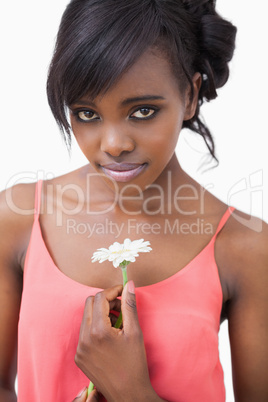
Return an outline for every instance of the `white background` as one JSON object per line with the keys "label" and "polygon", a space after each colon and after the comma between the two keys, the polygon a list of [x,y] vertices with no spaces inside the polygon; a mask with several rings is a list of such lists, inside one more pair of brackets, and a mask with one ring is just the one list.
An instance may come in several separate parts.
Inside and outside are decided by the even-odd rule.
{"label": "white background", "polygon": [[[190,175],[208,187],[218,198],[246,212],[268,219],[268,163],[265,155],[267,146],[267,95],[268,91],[267,78],[268,65],[267,54],[267,42],[268,36],[266,8],[265,0],[259,0],[254,8],[250,0],[218,0],[218,11],[238,27],[237,46],[234,59],[231,65],[231,77],[226,86],[220,90],[218,99],[203,107],[203,115],[215,137],[217,153],[220,163],[219,167],[205,171],[202,166],[204,148],[202,139],[188,132],[182,133],[177,150],[182,165]],[[0,190],[18,181],[35,181],[38,170],[45,176],[58,175],[74,169],[87,162],[74,143],[71,160],[47,105],[45,88],[47,70],[52,53],[55,38],[61,15],[67,3],[65,0],[48,0],[44,1],[28,0],[2,2],[0,14],[1,61],[0,74],[1,94],[0,98],[1,130],[0,155]],[[231,367],[226,323],[220,331],[220,352],[225,374],[225,380],[227,391],[227,402],[234,402],[231,383]]]}

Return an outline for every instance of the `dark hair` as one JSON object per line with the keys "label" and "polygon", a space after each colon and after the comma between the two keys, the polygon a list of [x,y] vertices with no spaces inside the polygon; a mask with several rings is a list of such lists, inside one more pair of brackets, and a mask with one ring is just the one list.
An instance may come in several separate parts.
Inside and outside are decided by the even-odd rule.
{"label": "dark hair", "polygon": [[183,125],[201,135],[204,139],[211,155],[216,159],[214,142],[210,132],[200,118],[200,107],[205,100],[209,101],[217,96],[216,89],[222,87],[229,78],[228,62],[232,59],[235,44],[236,28],[229,22],[219,16],[215,10],[215,0],[71,0],[63,15],[58,33],[56,45],[49,71],[47,85],[48,100],[53,114],[67,142],[70,146],[70,127],[66,114],[66,108],[86,94],[90,94],[93,98],[109,89],[127,69],[131,67],[144,51],[151,47],[159,47],[166,51],[174,71],[182,86],[189,82],[192,88],[191,78],[195,72],[201,73],[203,79],[199,95],[199,100],[195,115],[191,120],[185,121]]}

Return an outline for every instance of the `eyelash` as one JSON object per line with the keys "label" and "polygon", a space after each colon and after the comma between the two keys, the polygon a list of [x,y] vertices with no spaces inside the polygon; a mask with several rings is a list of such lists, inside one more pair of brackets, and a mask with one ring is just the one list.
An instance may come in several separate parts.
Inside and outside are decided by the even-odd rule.
{"label": "eyelash", "polygon": [[[159,112],[159,108],[157,108],[154,106],[142,106],[137,108],[131,113],[130,118],[136,120],[141,121],[153,119],[157,114]],[[143,109],[148,109],[149,111],[153,111],[153,113],[147,117],[139,118],[132,115],[142,110]]]}
{"label": "eyelash", "polygon": [[[152,106],[143,105],[135,109],[129,116],[131,120],[141,121],[153,119],[159,111],[159,108]],[[99,118],[93,118],[89,120],[84,120],[78,116],[81,113],[88,113],[86,112],[92,113],[92,115],[96,114],[97,116],[97,113],[92,110],[88,109],[78,109],[76,110],[72,110],[72,113],[78,122],[85,123],[89,123],[94,122],[99,120]],[[134,116],[132,115],[142,110],[143,109],[148,109],[149,111],[153,111],[153,113],[147,117],[140,118]]]}
{"label": "eyelash", "polygon": [[75,117],[78,122],[85,123],[89,123],[97,120],[96,118],[89,120],[83,120],[83,119],[79,117],[79,114],[84,112],[85,113],[90,112],[88,113],[96,114],[93,110],[83,109],[79,109],[75,110],[72,110],[72,113],[74,117]]}

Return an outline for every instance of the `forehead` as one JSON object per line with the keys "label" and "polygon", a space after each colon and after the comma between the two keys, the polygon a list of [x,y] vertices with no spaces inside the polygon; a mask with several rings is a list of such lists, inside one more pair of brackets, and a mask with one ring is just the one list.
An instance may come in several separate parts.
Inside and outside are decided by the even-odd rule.
{"label": "forehead", "polygon": [[[179,88],[179,84],[178,79],[173,72],[169,61],[165,55],[158,50],[150,49],[145,52],[142,55],[127,71],[120,76],[114,85],[104,94],[96,97],[101,99],[111,97],[115,99],[124,99],[131,95],[132,96],[157,95],[165,97],[174,96],[182,98],[182,93]],[[91,98],[89,94],[86,98]]]}

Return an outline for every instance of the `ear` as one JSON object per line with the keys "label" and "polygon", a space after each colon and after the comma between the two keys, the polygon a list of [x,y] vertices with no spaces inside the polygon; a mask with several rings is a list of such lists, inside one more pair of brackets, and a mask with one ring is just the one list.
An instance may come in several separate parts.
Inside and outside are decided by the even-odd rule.
{"label": "ear", "polygon": [[202,78],[200,73],[196,72],[193,77],[192,79],[193,89],[193,93],[191,98],[191,88],[189,87],[186,92],[186,106],[184,118],[184,121],[189,120],[194,116],[198,102],[198,96],[199,92],[202,82]]}

